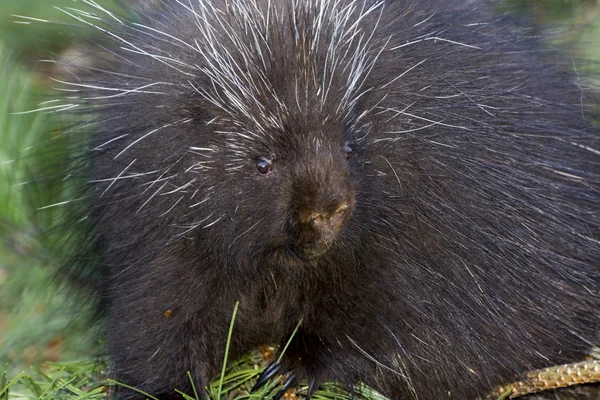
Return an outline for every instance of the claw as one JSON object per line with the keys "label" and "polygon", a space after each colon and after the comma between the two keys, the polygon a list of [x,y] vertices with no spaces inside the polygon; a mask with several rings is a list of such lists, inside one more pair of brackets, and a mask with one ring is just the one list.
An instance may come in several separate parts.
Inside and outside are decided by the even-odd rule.
{"label": "claw", "polygon": [[272,399],[273,400],[281,400],[290,386],[291,386],[295,379],[295,376],[292,372],[283,384],[280,390],[276,393]]}
{"label": "claw", "polygon": [[315,378],[311,378],[309,382],[306,394],[304,398],[304,400],[310,400],[312,396],[316,390],[316,380]]}
{"label": "claw", "polygon": [[282,367],[281,363],[273,362],[269,364],[261,374],[252,388],[251,393],[255,392],[263,386],[274,376],[279,373]]}

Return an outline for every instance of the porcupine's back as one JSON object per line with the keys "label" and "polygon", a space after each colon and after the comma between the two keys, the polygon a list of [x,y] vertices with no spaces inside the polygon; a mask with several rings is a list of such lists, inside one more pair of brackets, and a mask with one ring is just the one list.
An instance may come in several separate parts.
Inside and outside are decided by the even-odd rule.
{"label": "porcupine's back", "polygon": [[[166,2],[156,7],[147,2],[141,24],[111,23],[107,60],[97,59],[98,73],[79,85],[97,117],[98,134],[93,138],[95,214],[105,275],[100,288],[114,326],[128,326],[129,338],[113,332],[113,357],[117,360],[150,356],[155,350],[142,339],[144,335],[171,336],[193,326],[198,315],[203,317],[197,340],[218,348],[211,338],[223,336],[232,301],[242,300],[238,325],[245,336],[236,338],[235,353],[266,341],[281,342],[302,316],[306,337],[318,336],[336,357],[315,361],[323,378],[345,381],[364,379],[396,398],[414,391],[422,398],[440,398],[450,391],[458,398],[486,392],[491,386],[514,378],[519,372],[579,359],[598,336],[599,233],[597,133],[582,116],[585,99],[576,81],[534,53],[538,45],[501,19],[493,19],[485,5],[469,1],[328,2]],[[305,216],[329,207],[342,215],[324,229]],[[221,358],[214,356],[198,374],[213,375]],[[163,310],[175,310],[174,318],[165,326]],[[186,373],[189,364],[167,370]],[[176,355],[179,344],[165,341]]]}

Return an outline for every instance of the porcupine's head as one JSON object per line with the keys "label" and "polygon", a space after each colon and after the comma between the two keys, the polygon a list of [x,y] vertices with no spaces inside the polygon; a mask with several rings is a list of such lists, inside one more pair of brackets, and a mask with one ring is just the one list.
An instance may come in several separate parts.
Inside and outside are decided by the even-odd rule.
{"label": "porcupine's head", "polygon": [[[366,158],[360,144],[369,133],[366,79],[383,44],[373,42],[373,27],[381,13],[381,5],[350,1],[344,4],[317,0],[291,2],[201,1],[163,3],[160,15],[145,15],[143,22],[126,25],[112,21],[110,65],[119,64],[113,71],[102,70],[99,81],[84,85],[90,104],[98,109],[100,134],[94,148],[101,154],[95,168],[100,212],[108,222],[108,232],[122,232],[124,244],[160,238],[165,243],[182,242],[198,248],[203,256],[226,257],[233,266],[266,256],[272,259],[311,262],[326,254],[332,246],[341,245],[343,232],[354,212],[359,181],[357,172]],[[368,30],[362,27],[366,19],[372,19]],[[117,216],[129,213],[124,221]]]}

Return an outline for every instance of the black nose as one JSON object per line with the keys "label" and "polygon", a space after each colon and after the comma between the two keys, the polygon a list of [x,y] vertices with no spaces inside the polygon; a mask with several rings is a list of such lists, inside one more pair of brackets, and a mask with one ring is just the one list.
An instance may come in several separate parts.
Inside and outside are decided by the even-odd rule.
{"label": "black nose", "polygon": [[317,232],[325,233],[330,232],[334,233],[340,230],[348,218],[351,212],[351,206],[350,201],[341,201],[331,211],[319,212],[321,211],[316,211],[301,213],[300,212],[299,219],[300,224],[308,225]]}
{"label": "black nose", "polygon": [[314,258],[326,253],[339,235],[343,227],[351,216],[353,208],[353,200],[345,200],[335,204],[334,206],[325,211],[315,211],[312,209],[299,209],[296,215],[296,220],[298,228],[298,238],[296,247],[301,255],[310,258]]}

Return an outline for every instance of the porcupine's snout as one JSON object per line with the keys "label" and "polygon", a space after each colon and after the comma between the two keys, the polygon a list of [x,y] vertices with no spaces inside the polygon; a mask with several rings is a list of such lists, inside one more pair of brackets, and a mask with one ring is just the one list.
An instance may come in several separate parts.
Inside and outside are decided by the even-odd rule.
{"label": "porcupine's snout", "polygon": [[323,210],[312,210],[309,208],[298,211],[298,222],[300,226],[300,243],[303,254],[309,257],[318,256],[324,253],[330,246],[336,238],[350,216],[352,212],[352,206],[349,200],[344,200],[337,203],[333,204],[331,208]]}
{"label": "porcupine's snout", "polygon": [[335,242],[351,217],[354,209],[355,199],[355,191],[349,172],[347,162],[342,155],[334,154],[319,155],[306,159],[313,160],[301,166],[294,171],[292,195],[293,224],[296,229],[296,248],[298,253],[302,258],[313,259],[325,254]]}

